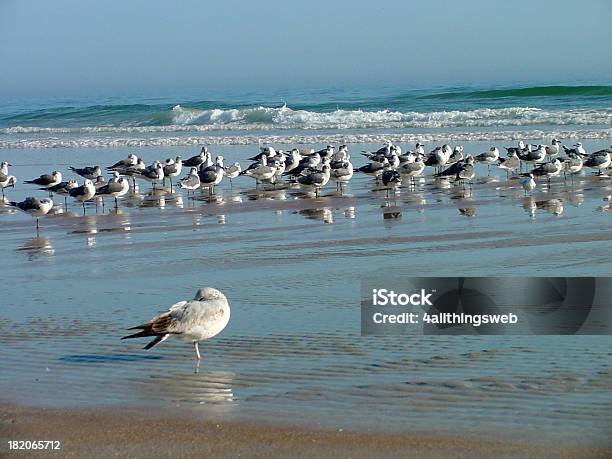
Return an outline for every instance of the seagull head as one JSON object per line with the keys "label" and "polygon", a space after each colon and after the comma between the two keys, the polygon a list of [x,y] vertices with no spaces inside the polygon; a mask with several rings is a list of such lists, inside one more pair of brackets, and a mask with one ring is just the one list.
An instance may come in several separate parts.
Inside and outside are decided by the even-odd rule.
{"label": "seagull head", "polygon": [[204,301],[218,299],[225,299],[225,296],[218,290],[214,288],[210,287],[199,288],[194,297],[194,300],[199,301]]}

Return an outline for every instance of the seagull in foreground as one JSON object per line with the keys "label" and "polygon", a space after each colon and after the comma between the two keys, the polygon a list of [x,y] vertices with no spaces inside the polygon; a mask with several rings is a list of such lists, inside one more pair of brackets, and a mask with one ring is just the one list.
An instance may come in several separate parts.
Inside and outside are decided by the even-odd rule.
{"label": "seagull in foreground", "polygon": [[73,188],[68,191],[70,196],[81,202],[83,206],[83,211],[85,214],[85,202],[93,198],[96,193],[96,189],[92,181],[88,179],[85,179],[84,184],[81,186]]}
{"label": "seagull in foreground", "polygon": [[149,349],[173,335],[182,340],[193,342],[197,362],[201,360],[198,343],[203,340],[209,339],[220,333],[227,325],[230,319],[230,306],[224,294],[218,290],[210,287],[206,287],[198,290],[193,300],[182,301],[172,305],[168,311],[141,325],[129,328],[129,330],[142,330],[134,334],[122,337],[121,339],[127,339],[145,337],[155,337],[143,349]]}
{"label": "seagull in foreground", "polygon": [[185,190],[186,188],[188,195],[190,191],[194,191],[200,187],[201,182],[198,173],[197,167],[191,167],[190,174],[186,177],[180,180],[180,187]]}
{"label": "seagull in foreground", "polygon": [[96,190],[96,195],[105,196],[110,196],[114,197],[115,203],[115,208],[119,207],[117,198],[125,195],[129,190],[129,182],[124,177],[120,177],[113,181],[113,179],[107,184],[101,187]]}
{"label": "seagull in foreground", "polygon": [[40,199],[33,197],[29,197],[24,200],[25,201],[19,202],[10,201],[9,205],[16,208],[21,211],[30,215],[31,216],[36,218],[36,222],[37,234],[39,229],[39,218],[47,214],[53,207],[53,202],[50,198]]}

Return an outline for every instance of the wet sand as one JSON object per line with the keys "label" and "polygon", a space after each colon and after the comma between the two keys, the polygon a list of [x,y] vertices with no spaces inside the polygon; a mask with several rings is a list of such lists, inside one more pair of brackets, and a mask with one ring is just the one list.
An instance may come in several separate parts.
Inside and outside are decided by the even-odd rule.
{"label": "wet sand", "polygon": [[[211,457],[224,458],[247,457],[325,457],[380,458],[411,457],[494,457],[607,458],[612,454],[612,447],[578,447],[569,445],[529,443],[493,437],[481,438],[471,434],[456,436],[442,434],[418,432],[394,433],[377,433],[339,429],[333,431],[287,426],[280,427],[262,424],[216,422],[180,417],[176,413],[142,410],[83,410],[22,408],[9,405],[0,405],[0,439],[4,445],[0,451],[6,452],[6,439],[52,439],[62,441],[62,451],[55,454],[64,457]],[[12,451],[7,457],[28,457],[32,454]]]}

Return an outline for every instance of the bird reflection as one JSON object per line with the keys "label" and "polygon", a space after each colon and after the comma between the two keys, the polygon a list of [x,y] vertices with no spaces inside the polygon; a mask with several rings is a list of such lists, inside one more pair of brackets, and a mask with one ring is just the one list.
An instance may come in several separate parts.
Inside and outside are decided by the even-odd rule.
{"label": "bird reflection", "polygon": [[155,384],[145,386],[156,393],[151,395],[155,397],[171,398],[173,401],[187,403],[221,405],[232,404],[235,400],[232,385],[234,377],[234,373],[215,371],[203,371],[196,371],[196,375],[181,373],[152,375],[151,378]]}
{"label": "bird reflection", "polygon": [[308,219],[324,221],[322,222],[326,223],[333,223],[333,213],[329,207],[323,207],[325,208],[309,209],[304,209],[297,212],[302,215]]}
{"label": "bird reflection", "polygon": [[26,240],[21,246],[16,249],[18,251],[23,251],[29,255],[28,259],[33,259],[42,256],[51,256],[55,254],[55,249],[47,237],[37,237],[30,239]]}

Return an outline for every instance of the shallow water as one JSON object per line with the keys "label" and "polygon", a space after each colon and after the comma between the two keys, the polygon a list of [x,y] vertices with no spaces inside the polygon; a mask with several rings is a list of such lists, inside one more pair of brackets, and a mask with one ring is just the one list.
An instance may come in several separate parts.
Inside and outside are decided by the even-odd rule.
{"label": "shallow water", "polygon": [[[319,199],[295,189],[255,190],[251,179],[237,178],[232,189],[225,182],[211,201],[205,193],[192,200],[179,193],[150,193],[149,186],[121,201],[119,211],[88,205],[86,217],[79,206],[70,202],[68,210],[42,219],[40,237],[36,237],[33,219],[0,206],[0,247],[5,258],[0,316],[2,400],[37,405],[68,406],[151,406],[184,410],[215,419],[259,419],[333,427],[393,431],[461,431],[571,442],[606,443],[612,422],[611,336],[486,336],[360,337],[360,280],[388,272],[395,275],[612,276],[611,179],[587,174],[571,180],[554,179],[550,187],[540,182],[533,198],[525,197],[517,181],[482,167],[472,190],[423,179],[414,191],[404,187],[389,198],[366,176],[356,176],[342,196],[330,184]],[[228,294],[233,316],[225,332],[201,346],[205,359],[195,375],[191,345],[170,340],[147,352],[142,341],[119,341],[127,329],[180,300],[191,296],[199,286],[212,285]],[[20,181],[69,164],[110,163],[127,155],[128,150],[2,150]],[[185,150],[152,148],[135,151],[147,160],[196,153]],[[257,147],[235,146],[214,149],[229,161],[250,156]],[[41,193],[21,183],[9,193],[12,199]],[[467,152],[484,152],[486,143],[465,144]],[[357,162],[358,151],[371,145],[349,145]],[[584,142],[589,151],[610,142]],[[458,209],[475,209],[471,218]]]}

